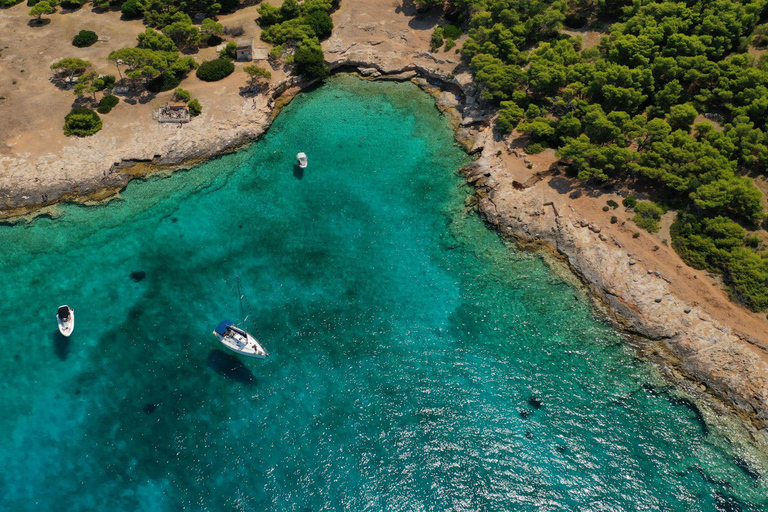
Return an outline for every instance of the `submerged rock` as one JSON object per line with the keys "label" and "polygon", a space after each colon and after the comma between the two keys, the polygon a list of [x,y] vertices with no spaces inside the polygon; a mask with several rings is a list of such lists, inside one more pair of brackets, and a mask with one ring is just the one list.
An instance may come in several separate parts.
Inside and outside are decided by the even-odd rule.
{"label": "submerged rock", "polygon": [[130,274],[130,278],[135,282],[140,282],[146,278],[146,272],[144,271],[135,271]]}

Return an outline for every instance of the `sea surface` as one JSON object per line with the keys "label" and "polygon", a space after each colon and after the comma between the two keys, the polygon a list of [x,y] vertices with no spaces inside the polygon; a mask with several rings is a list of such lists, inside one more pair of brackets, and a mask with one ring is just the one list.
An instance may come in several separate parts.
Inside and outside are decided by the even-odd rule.
{"label": "sea surface", "polygon": [[[674,394],[592,310],[583,293],[563,280],[538,257],[518,251],[489,230],[464,203],[471,192],[456,170],[470,160],[454,143],[447,120],[435,109],[433,99],[410,84],[371,83],[340,76],[291,102],[263,138],[247,149],[168,176],[131,183],[119,200],[99,207],[62,206],[60,218],[41,218],[28,225],[0,227],[0,511],[14,511],[749,511],[768,510],[766,476],[717,429],[708,426],[693,403]],[[229,354],[212,335],[213,327],[226,317],[259,334],[271,357],[258,361]],[[55,310],[63,302],[75,308],[76,330],[69,340],[57,335]],[[306,151],[310,165],[303,173],[293,165],[296,152]],[[238,277],[246,298],[239,301]]]}

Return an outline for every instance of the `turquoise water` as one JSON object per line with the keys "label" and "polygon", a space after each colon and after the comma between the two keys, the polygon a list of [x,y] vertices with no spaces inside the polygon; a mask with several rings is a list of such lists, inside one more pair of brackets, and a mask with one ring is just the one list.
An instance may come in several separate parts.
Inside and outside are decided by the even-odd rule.
{"label": "turquoise water", "polygon": [[[64,206],[61,218],[0,229],[0,318],[4,318],[0,338],[0,510],[219,511],[313,511],[768,510],[767,484],[717,432],[706,427],[692,404],[675,397],[591,310],[583,296],[552,272],[539,258],[513,250],[463,207],[469,190],[455,170],[467,162],[430,98],[409,84],[367,83],[343,76],[297,99],[282,112],[266,136],[248,149],[172,175],[129,185],[121,200],[99,207]],[[235,284],[240,275],[253,316],[247,327],[259,332],[272,357],[263,361],[228,356],[210,332],[222,317],[242,318]],[[55,310],[62,301],[76,308],[77,328],[69,341],[56,335]],[[297,151],[307,152],[311,166],[302,174],[292,164]]]}

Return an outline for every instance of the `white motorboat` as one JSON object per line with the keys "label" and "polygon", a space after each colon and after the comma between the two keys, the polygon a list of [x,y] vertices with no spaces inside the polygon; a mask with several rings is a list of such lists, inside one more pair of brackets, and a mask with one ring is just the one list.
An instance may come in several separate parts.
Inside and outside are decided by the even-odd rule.
{"label": "white motorboat", "polygon": [[308,165],[308,160],[306,154],[302,152],[301,152],[297,154],[297,162],[299,167],[303,169],[307,167]]}
{"label": "white motorboat", "polygon": [[227,348],[235,352],[249,357],[253,357],[263,359],[269,355],[267,352],[253,336],[236,326],[230,320],[223,320],[216,328],[213,333],[221,342]]}
{"label": "white motorboat", "polygon": [[63,305],[58,308],[56,318],[57,316],[58,327],[61,334],[66,337],[70,336],[74,330],[75,322],[74,310],[67,305]]}

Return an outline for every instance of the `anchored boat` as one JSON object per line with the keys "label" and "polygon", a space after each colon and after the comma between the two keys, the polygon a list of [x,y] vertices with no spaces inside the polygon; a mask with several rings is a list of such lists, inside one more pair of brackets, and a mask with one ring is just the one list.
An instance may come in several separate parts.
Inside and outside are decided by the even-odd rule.
{"label": "anchored boat", "polygon": [[[216,327],[213,333],[221,342],[227,348],[235,352],[249,357],[253,357],[262,359],[268,357],[268,353],[255,337],[244,330],[236,326],[232,321],[224,320]],[[245,298],[247,308],[249,313],[242,322],[246,324],[251,315],[250,307],[244,294],[239,276],[237,276],[237,286],[240,304],[241,316],[244,312],[243,302]],[[257,327],[255,332],[259,333]]]}
{"label": "anchored boat", "polygon": [[213,333],[221,342],[227,348],[235,352],[243,355],[262,359],[267,357],[269,354],[253,336],[236,326],[230,320],[223,320],[216,328]]}
{"label": "anchored boat", "polygon": [[308,160],[306,154],[302,152],[301,152],[297,154],[297,162],[298,166],[302,169],[306,168],[308,165]]}
{"label": "anchored boat", "polygon": [[67,305],[63,305],[58,308],[56,318],[57,316],[58,327],[61,334],[66,337],[69,337],[73,332],[75,323],[74,310]]}

